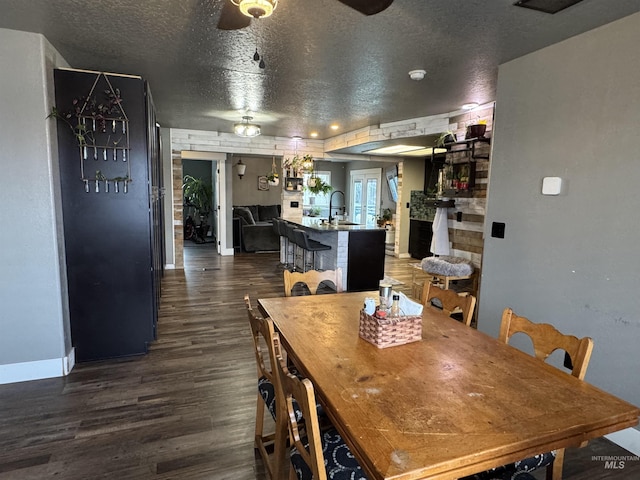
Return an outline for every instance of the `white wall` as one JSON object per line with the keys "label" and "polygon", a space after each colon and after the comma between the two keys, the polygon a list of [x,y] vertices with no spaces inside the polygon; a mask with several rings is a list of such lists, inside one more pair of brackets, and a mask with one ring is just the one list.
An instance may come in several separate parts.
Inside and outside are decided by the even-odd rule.
{"label": "white wall", "polygon": [[[586,381],[640,406],[640,383],[636,380],[640,360],[640,269],[638,212],[640,205],[640,144],[638,138],[640,117],[640,14],[636,14],[502,65],[499,73],[485,236],[484,261],[478,327],[493,336],[497,335],[502,310],[507,306],[537,322],[550,322],[565,333],[593,337],[595,344]],[[547,176],[560,176],[565,183],[560,196],[541,196],[541,180]],[[490,238],[491,222],[506,222],[505,239]]]}
{"label": "white wall", "polygon": [[53,104],[53,68],[69,66],[41,35],[0,29],[0,64],[4,67],[0,86],[0,160],[2,167],[0,181],[0,297],[0,383],[59,376],[67,372],[73,362],[70,338],[63,237],[55,121],[46,119]]}
{"label": "white wall", "polygon": [[160,153],[162,158],[164,197],[163,196],[164,218],[163,216],[164,226],[165,248],[164,260],[166,268],[175,268],[175,248],[173,218],[173,177],[170,129],[166,128],[161,128],[160,130],[162,149]]}

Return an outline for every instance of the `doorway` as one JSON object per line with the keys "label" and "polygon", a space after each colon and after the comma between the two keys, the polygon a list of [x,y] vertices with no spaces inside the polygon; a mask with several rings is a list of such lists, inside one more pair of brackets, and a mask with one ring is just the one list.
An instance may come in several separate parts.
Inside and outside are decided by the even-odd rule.
{"label": "doorway", "polygon": [[[226,173],[225,163],[227,155],[223,153],[184,150],[180,152],[180,157],[174,157],[172,162],[173,166],[173,232],[175,268],[179,269],[188,268],[194,263],[188,260],[189,253],[201,255],[206,254],[207,260],[205,269],[218,269],[221,261],[220,256],[232,254],[233,249],[230,254],[227,246],[230,242],[227,233],[226,220],[227,216],[222,206],[227,193],[224,180]],[[182,186],[184,177],[183,168],[183,163],[189,160],[206,160],[212,174],[213,205],[212,206],[213,214],[211,222],[215,233],[215,242],[202,244],[207,248],[198,250],[193,250],[186,252],[187,248],[192,248],[184,238],[184,230],[185,216],[183,216],[183,206],[184,202]]]}
{"label": "doorway", "polygon": [[377,220],[376,216],[378,211],[378,206],[380,202],[381,180],[381,173],[382,169],[377,168],[372,169],[354,170],[350,172],[350,201],[351,221],[371,227],[375,227]]}

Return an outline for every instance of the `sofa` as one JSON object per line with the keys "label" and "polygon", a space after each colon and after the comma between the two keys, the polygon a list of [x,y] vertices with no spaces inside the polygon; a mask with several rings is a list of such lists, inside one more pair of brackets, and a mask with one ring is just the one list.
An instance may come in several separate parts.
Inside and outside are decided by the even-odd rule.
{"label": "sofa", "polygon": [[281,215],[281,205],[246,205],[242,206],[233,206],[233,218],[240,222],[240,237],[239,241],[234,241],[234,245],[241,245],[243,251],[249,252],[268,251],[278,251],[280,247],[279,235],[273,230],[272,219],[277,218]]}

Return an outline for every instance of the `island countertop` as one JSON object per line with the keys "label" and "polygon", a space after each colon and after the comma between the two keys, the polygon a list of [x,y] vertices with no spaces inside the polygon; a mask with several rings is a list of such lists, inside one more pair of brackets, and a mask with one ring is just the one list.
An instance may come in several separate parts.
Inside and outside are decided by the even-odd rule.
{"label": "island countertop", "polygon": [[[378,290],[379,281],[384,277],[385,243],[386,230],[384,228],[353,224],[331,225],[327,223],[321,225],[319,217],[304,217],[297,221],[286,220],[290,225],[303,230],[308,234],[309,238],[329,247],[328,249],[314,252],[312,256],[311,268],[319,270],[332,270],[341,267],[343,275],[343,285],[349,291],[355,291]],[[304,253],[299,256],[295,253],[299,250],[292,242],[282,242],[281,261],[286,264],[288,258],[292,258],[294,263],[298,263],[297,259],[302,259],[306,266],[308,254]],[[297,265],[297,268],[305,269],[304,265]],[[290,250],[288,254],[284,247]]]}
{"label": "island countertop", "polygon": [[322,225],[320,217],[307,217],[303,217],[301,222],[287,220],[287,222],[320,232],[358,231],[368,231],[385,230],[384,228],[375,226],[369,226],[348,222],[337,225],[338,226],[332,225],[325,221]]}

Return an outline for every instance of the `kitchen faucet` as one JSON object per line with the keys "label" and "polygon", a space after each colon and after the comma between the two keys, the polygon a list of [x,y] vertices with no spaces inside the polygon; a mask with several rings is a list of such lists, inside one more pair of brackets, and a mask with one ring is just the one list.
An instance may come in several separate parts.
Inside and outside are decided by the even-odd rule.
{"label": "kitchen faucet", "polygon": [[332,204],[333,196],[337,193],[338,193],[342,194],[343,198],[343,202],[342,211],[344,215],[346,211],[346,206],[344,205],[345,201],[345,193],[339,190],[336,190],[331,193],[329,204],[329,222],[330,224],[333,218],[332,215]]}

